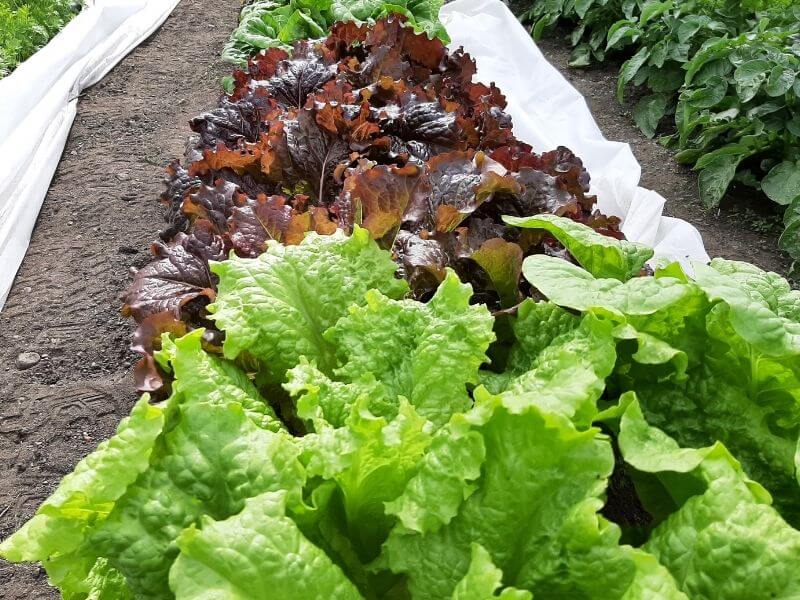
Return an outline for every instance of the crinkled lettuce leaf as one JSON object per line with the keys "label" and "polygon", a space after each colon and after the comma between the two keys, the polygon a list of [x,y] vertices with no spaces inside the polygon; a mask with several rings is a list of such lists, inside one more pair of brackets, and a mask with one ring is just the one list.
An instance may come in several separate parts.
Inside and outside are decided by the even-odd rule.
{"label": "crinkled lettuce leaf", "polygon": [[800,572],[795,568],[800,552],[800,532],[788,525],[770,505],[770,496],[760,485],[748,479],[740,465],[720,442],[704,448],[684,448],[660,429],[648,425],[638,403],[634,400],[626,409],[620,421],[619,446],[624,459],[642,473],[650,474],[659,480],[675,505],[674,511],[656,526],[643,548],[669,570],[689,598],[791,598],[800,594]]}
{"label": "crinkled lettuce leaf", "polygon": [[716,259],[709,265],[695,264],[694,268],[696,282],[707,294],[711,300],[720,300],[730,307],[729,319],[733,327],[739,335],[761,353],[770,356],[800,356],[800,323],[798,319],[798,308],[800,301],[800,293],[791,291],[786,281],[774,273],[767,273],[751,265]]}
{"label": "crinkled lettuce leaf", "polygon": [[353,307],[324,337],[336,348],[340,366],[335,371],[337,378],[353,382],[367,372],[372,373],[379,382],[382,395],[389,401],[395,401],[398,396],[405,396],[421,415],[437,425],[443,425],[452,414],[466,411],[472,405],[466,386],[478,384],[478,368],[487,360],[486,351],[494,338],[492,317],[484,305],[470,305],[472,286],[461,283],[453,271],[448,270],[448,274],[430,301],[425,304],[411,300],[395,301],[377,292],[367,292],[365,306]]}
{"label": "crinkled lettuce leaf", "polygon": [[392,419],[397,413],[400,396],[407,398],[420,415],[438,425],[444,424],[452,414],[465,411],[471,404],[467,386],[477,385],[479,366],[487,361],[486,350],[494,338],[492,317],[484,305],[470,305],[472,290],[468,284],[462,284],[451,270],[431,300],[425,304],[412,300],[393,300],[374,289],[366,293],[361,306],[355,305],[322,336],[336,349],[336,367],[330,377],[303,357],[297,366],[287,372],[285,388],[295,399],[299,416],[311,422],[315,430],[326,425],[341,426],[349,411],[359,398],[365,397],[371,413]]}
{"label": "crinkled lettuce leaf", "polygon": [[376,289],[390,298],[401,298],[408,288],[405,282],[394,277],[395,266],[388,253],[379,249],[366,230],[356,228],[350,237],[341,232],[327,237],[310,233],[299,246],[286,246],[272,242],[265,253],[254,259],[240,259],[233,257],[227,261],[213,264],[212,269],[220,278],[217,299],[209,308],[216,323],[226,334],[223,350],[226,358],[233,359],[245,352],[262,363],[263,372],[276,382],[283,381],[287,370],[297,365],[301,356],[314,360],[322,372],[329,373],[335,363],[336,346],[322,335],[346,313],[351,305],[362,302],[366,291]]}
{"label": "crinkled lettuce leaf", "polygon": [[321,549],[305,538],[295,523],[286,513],[286,494],[282,492],[269,492],[248,499],[242,511],[224,520],[203,519],[199,528],[193,525],[182,532],[177,542],[180,552],[170,571],[170,584],[177,600],[208,600],[224,598],[228,600],[252,600],[274,598],[329,598],[339,600],[354,600],[362,598],[355,586]]}
{"label": "crinkled lettuce leaf", "polygon": [[110,566],[108,560],[104,558],[98,558],[85,580],[88,587],[88,591],[85,597],[88,600],[133,600],[134,596],[125,579],[117,570]]}
{"label": "crinkled lettuce leaf", "polygon": [[613,323],[590,314],[583,318],[579,326],[556,338],[538,354],[530,370],[512,380],[505,395],[508,405],[519,406],[535,404],[545,410],[562,414],[580,426],[588,427],[597,414],[597,402],[605,388],[605,380],[611,373],[616,362],[615,341],[612,335]]}
{"label": "crinkled lettuce leaf", "polygon": [[299,502],[305,476],[295,446],[287,435],[270,430],[280,423],[245,374],[234,365],[207,354],[200,345],[201,330],[176,341],[165,350],[176,377],[172,395],[165,407],[151,406],[145,396],[121,425],[117,435],[84,460],[42,507],[42,513],[3,544],[3,554],[13,560],[42,560],[55,584],[76,597],[105,588],[124,577],[127,588],[137,596],[172,597],[167,584],[168,571],[177,553],[175,541],[183,529],[205,516],[220,519],[238,513],[247,498],[268,491],[283,491],[295,502]]}
{"label": "crinkled lettuce leaf", "polygon": [[297,416],[307,422],[311,430],[319,432],[329,427],[337,428],[344,426],[354,404],[360,401],[366,401],[371,412],[379,416],[396,414],[398,398],[386,399],[381,390],[378,382],[371,373],[366,373],[354,381],[346,382],[331,379],[320,371],[314,363],[310,363],[305,357],[301,357],[299,364],[287,372],[287,381],[283,385],[284,389],[294,398]]}
{"label": "crinkled lettuce leaf", "polygon": [[240,512],[246,499],[263,492],[285,490],[298,503],[304,476],[295,447],[285,436],[262,429],[252,422],[237,403],[213,404],[185,394],[172,419],[178,419],[173,428],[160,439],[150,466],[117,502],[108,517],[91,537],[91,545],[126,577],[128,583],[136,594],[151,597],[169,597],[167,575],[177,553],[175,542],[182,530],[206,516],[223,519]]}
{"label": "crinkled lettuce leaf", "polygon": [[0,556],[11,561],[39,561],[46,567],[51,584],[61,588],[65,595],[81,595],[89,592],[98,574],[94,567],[98,556],[88,541],[93,530],[107,519],[115,504],[140,474],[146,470],[157,439],[164,425],[164,409],[150,404],[148,395],[144,395],[135,405],[130,416],[122,421],[113,437],[99,445],[95,451],[79,462],[74,471],[65,477],[53,493],[40,507],[34,517],[13,535],[0,544]]}
{"label": "crinkled lettuce leaf", "polygon": [[166,358],[175,377],[173,392],[177,395],[185,394],[191,397],[204,398],[206,402],[217,404],[237,403],[242,407],[249,418],[258,426],[273,431],[279,431],[285,429],[274,410],[260,393],[245,372],[232,363],[202,351],[202,343],[203,329],[198,329],[176,340],[167,340],[164,345],[162,360]]}
{"label": "crinkled lettuce leaf", "polygon": [[494,593],[502,586],[502,572],[494,566],[490,554],[479,544],[473,543],[469,569],[462,580],[457,585],[452,596],[452,600],[489,600],[495,598],[500,598],[504,600],[532,600],[532,595],[529,591],[516,589],[511,587],[504,588],[499,594]]}
{"label": "crinkled lettuce leaf", "polygon": [[320,476],[335,482],[343,510],[345,521],[354,549],[366,564],[376,557],[394,522],[394,518],[385,511],[384,504],[398,497],[417,468],[418,464],[431,442],[432,424],[418,414],[413,406],[403,399],[396,416],[391,422],[371,414],[362,403],[354,405],[345,427],[316,434],[310,434],[304,442],[302,459],[310,476]]}
{"label": "crinkled lettuce leaf", "polygon": [[687,447],[704,447],[721,440],[742,464],[749,476],[763,484],[774,495],[776,507],[792,524],[800,524],[800,489],[797,478],[797,448],[800,435],[800,359],[794,347],[799,324],[793,320],[796,295],[782,278],[750,266],[717,260],[710,266],[695,265],[695,280],[672,267],[654,277],[635,278],[623,283],[615,279],[598,279],[577,266],[550,257],[535,256],[525,260],[524,272],[529,281],[555,304],[603,316],[617,323],[614,331],[619,357],[612,376],[605,382],[616,391],[636,390],[647,420]]}
{"label": "crinkled lettuce leaf", "polygon": [[[625,598],[642,597],[660,597],[683,598],[669,574],[649,556],[628,546],[619,545],[620,530],[597,514],[614,459],[609,440],[593,428],[579,432],[567,417],[529,404],[521,408],[482,391],[477,405],[454,426],[468,429],[482,437],[485,451],[477,481],[465,477],[437,480],[435,470],[423,469],[408,485],[413,498],[400,498],[396,504],[408,511],[413,507],[413,519],[407,518],[393,531],[385,545],[386,560],[394,572],[406,573],[413,598],[444,598],[453,594],[470,569],[473,542],[481,545],[504,575],[503,582],[545,597]],[[456,510],[441,511],[437,500],[444,496],[456,501],[460,490],[460,502],[451,504]],[[459,451],[440,452],[442,459],[458,457]],[[420,495],[430,489],[428,497]]]}
{"label": "crinkled lettuce leaf", "polygon": [[516,313],[511,319],[511,345],[506,363],[501,372],[484,370],[479,374],[482,384],[493,393],[499,393],[505,390],[511,381],[531,369],[540,353],[561,335],[573,330],[580,322],[580,318],[555,304],[548,302],[536,302],[529,298],[517,305]]}

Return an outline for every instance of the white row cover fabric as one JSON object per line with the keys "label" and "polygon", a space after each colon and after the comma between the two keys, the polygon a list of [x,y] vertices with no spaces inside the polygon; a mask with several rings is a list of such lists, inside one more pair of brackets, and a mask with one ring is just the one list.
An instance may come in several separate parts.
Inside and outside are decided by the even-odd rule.
{"label": "white row cover fabric", "polygon": [[0,310],[4,304],[16,273],[27,249],[35,222],[64,148],[76,111],[78,95],[86,88],[96,83],[127,54],[156,30],[170,14],[180,0],[87,0],[85,8],[47,45],[0,82]]}
{"label": "white row cover fabric", "polygon": [[605,213],[622,218],[622,230],[629,240],[641,242],[655,248],[655,259],[677,260],[686,265],[693,260],[705,262],[709,260],[699,232],[686,221],[661,215],[666,200],[656,192],[639,187],[641,169],[628,144],[606,140],[593,118],[584,98],[545,58],[528,33],[501,0],[456,0],[442,7],[440,17],[451,38],[450,48],[463,47],[477,62],[477,79],[487,84],[494,82],[504,94],[508,102],[507,112],[513,117],[515,136],[540,152],[566,145],[582,159],[591,177],[592,192],[598,196],[598,208]]}

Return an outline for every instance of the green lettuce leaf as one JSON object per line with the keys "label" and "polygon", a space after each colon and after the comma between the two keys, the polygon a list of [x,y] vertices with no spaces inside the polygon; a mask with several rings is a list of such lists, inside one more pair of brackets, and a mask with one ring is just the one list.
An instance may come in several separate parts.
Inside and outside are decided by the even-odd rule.
{"label": "green lettuce leaf", "polygon": [[602,278],[612,278],[625,281],[638,274],[653,255],[653,250],[642,244],[614,238],[604,235],[585,225],[571,219],[548,214],[526,217],[518,217],[504,216],[503,219],[507,224],[523,228],[538,229],[546,231],[552,235],[566,248],[579,264],[595,277]]}
{"label": "green lettuce leaf", "polygon": [[[479,480],[462,482],[463,495],[457,513],[437,529],[423,533],[398,525],[385,544],[386,559],[393,571],[407,574],[414,599],[441,598],[452,595],[469,570],[473,542],[481,545],[504,575],[504,583],[545,597],[622,598],[639,597],[634,590],[649,589],[664,592],[660,597],[682,598],[668,573],[640,551],[618,545],[620,530],[597,515],[607,480],[614,464],[610,442],[595,429],[577,431],[571,421],[558,413],[545,412],[535,405],[509,406],[504,397],[491,396],[479,390],[477,406],[465,417],[472,429],[484,439],[485,453]],[[425,524],[443,521],[435,502],[442,489],[435,480],[424,483],[414,480],[408,485],[414,496],[407,504],[415,506],[415,521]],[[419,493],[426,489],[434,490],[426,504]],[[423,470],[416,477],[436,476],[436,472]],[[421,513],[427,505],[430,517]],[[457,482],[444,484],[458,488]],[[396,504],[405,505],[403,497]]]}
{"label": "green lettuce leaf", "polygon": [[615,278],[596,278],[586,270],[558,258],[542,255],[534,255],[525,259],[523,266],[523,274],[530,283],[552,302],[560,306],[582,311],[587,311],[593,308],[602,308],[620,315],[651,315],[672,305],[686,300],[687,296],[697,293],[693,286],[671,277],[642,277],[632,279],[624,283]]}
{"label": "green lettuce leaf", "polygon": [[52,584],[61,587],[65,596],[72,594],[81,595],[89,593],[97,574],[89,575],[95,566],[97,555],[87,540],[93,530],[106,519],[115,504],[139,475],[147,469],[154,445],[164,425],[164,410],[150,404],[147,394],[137,402],[130,415],[120,423],[115,436],[100,444],[96,450],[78,463],[74,471],[64,478],[54,492],[40,507],[35,515],[18,531],[0,544],[0,556],[11,561],[39,561],[45,566]]}
{"label": "green lettuce leaf", "polygon": [[170,361],[176,375],[173,395],[167,403],[166,429],[156,442],[147,467],[110,509],[107,518],[95,528],[86,544],[125,577],[130,588],[139,596],[168,597],[167,575],[177,552],[175,542],[181,531],[206,515],[218,520],[240,512],[247,498],[269,491],[284,491],[293,502],[299,503],[305,475],[298,458],[299,451],[287,435],[268,430],[274,422],[258,407],[266,406],[248,378],[232,364],[206,354],[200,347],[201,332],[193,332],[173,342]]}
{"label": "green lettuce leaf", "polygon": [[224,520],[203,519],[199,529],[193,525],[182,532],[177,542],[180,552],[170,571],[169,582],[177,600],[208,600],[224,598],[228,600],[253,600],[273,598],[324,598],[351,600],[363,598],[354,585],[323,551],[305,538],[293,520],[286,515],[286,494],[281,492],[270,492],[249,499],[241,512]]}
{"label": "green lettuce leaf", "polygon": [[366,293],[366,305],[352,308],[324,337],[336,349],[340,367],[335,370],[336,376],[346,381],[354,381],[370,372],[378,381],[387,402],[396,402],[398,395],[406,397],[421,415],[438,425],[444,424],[452,414],[466,410],[472,404],[466,386],[477,384],[479,366],[487,360],[485,351],[494,339],[492,316],[484,305],[469,305],[473,288],[460,282],[454,272],[449,272],[430,301],[425,304],[411,300],[394,301],[375,291]]}
{"label": "green lettuce leaf", "polygon": [[502,585],[502,572],[494,566],[490,554],[479,544],[472,544],[470,566],[464,577],[457,585],[452,596],[452,600],[489,600],[495,598],[500,598],[506,600],[532,600],[532,595],[529,591],[512,588],[504,588],[499,595],[495,593]]}
{"label": "green lettuce leaf", "polygon": [[455,415],[443,433],[435,437],[428,451],[420,463],[416,474],[408,483],[401,496],[385,504],[386,512],[397,516],[405,528],[421,533],[437,531],[442,525],[446,525],[456,515],[461,504],[476,488],[469,483],[479,478],[486,451],[482,436],[477,432],[471,430],[469,420],[462,415]]}
{"label": "green lettuce leaf", "polygon": [[767,273],[751,265],[716,258],[710,265],[694,264],[695,278],[698,284],[708,295],[711,300],[721,300],[730,307],[730,321],[737,333],[762,354],[769,356],[800,356],[800,323],[797,318],[800,307],[800,292],[792,292],[784,279],[773,273]]}
{"label": "green lettuce leaf", "polygon": [[184,393],[199,398],[204,398],[206,402],[217,404],[238,403],[253,422],[260,427],[274,431],[279,431],[285,429],[272,408],[261,395],[245,372],[232,363],[202,351],[201,342],[204,330],[198,329],[176,340],[171,340],[169,347],[169,365],[175,376],[173,391],[177,396]]}
{"label": "green lettuce leaf", "polygon": [[481,383],[492,393],[499,393],[505,390],[513,379],[532,369],[536,359],[542,351],[561,335],[574,329],[580,322],[580,318],[551,302],[536,302],[529,298],[518,305],[515,316],[511,318],[512,341],[505,367],[501,372],[484,370],[480,372]]}
{"label": "green lettuce leaf", "polygon": [[347,383],[330,379],[305,358],[301,357],[300,364],[287,372],[287,381],[282,387],[295,399],[297,416],[311,425],[311,429],[318,432],[328,427],[342,427],[356,402],[365,400],[371,413],[380,416],[391,416],[397,413],[398,399],[388,400],[383,397],[380,385],[371,373],[366,373],[354,381]]}
{"label": "green lettuce leaf", "polygon": [[395,520],[384,508],[384,503],[395,499],[400,495],[431,442],[431,423],[421,417],[407,401],[401,400],[397,416],[391,421],[370,414],[363,403],[354,405],[345,427],[307,436],[304,441],[302,459],[310,476],[321,476],[336,483],[343,510],[343,515],[355,550],[364,562],[368,562],[378,555],[380,548]]}
{"label": "green lettuce leaf", "polygon": [[[84,599],[89,600],[134,600],[134,593],[129,588],[125,579],[120,573],[110,566],[107,559],[101,558],[98,559],[86,578],[86,582],[88,586],[88,592]],[[82,593],[79,597],[84,597]]]}
{"label": "green lettuce leaf", "polygon": [[646,422],[635,399],[625,411],[620,424],[619,444],[623,457],[640,472],[655,474],[674,501],[674,511],[655,528],[643,548],[654,555],[672,574],[690,598],[791,598],[800,594],[800,573],[795,567],[800,551],[800,532],[790,527],[769,504],[769,494],[758,484],[747,479],[740,465],[720,443],[700,449],[683,448],[666,434]]}
{"label": "green lettuce leaf", "polygon": [[177,552],[175,541],[182,530],[206,515],[216,519],[224,519],[240,511],[246,498],[268,491],[288,490],[295,502],[299,502],[303,471],[296,457],[297,452],[289,440],[282,435],[263,430],[252,423],[238,404],[218,405],[191,399],[180,405],[177,425],[161,439],[150,467],[116,504],[109,516],[90,539],[93,547],[124,575],[136,594],[151,597],[168,597],[167,575]]}
{"label": "green lettuce leaf", "polygon": [[551,302],[537,302],[527,299],[518,306],[517,317],[513,324],[514,339],[516,343],[510,353],[507,370],[520,374],[531,369],[537,357],[547,347],[558,337],[575,329],[580,322],[580,318]]}
{"label": "green lettuce leaf", "polygon": [[690,371],[685,383],[655,386],[643,380],[634,387],[640,394],[648,420],[677,439],[680,444],[693,447],[709,445],[716,440],[722,441],[743,464],[748,474],[764,485],[774,494],[777,507],[791,523],[800,523],[800,488],[797,484],[795,457],[797,441],[800,436],[800,361],[793,357],[779,359],[761,353],[738,335],[732,325],[731,310],[726,304],[715,305],[707,317],[709,351],[700,365]]}
{"label": "green lettuce leaf", "polygon": [[269,245],[267,252],[254,259],[241,259],[234,257],[226,261],[212,264],[212,269],[220,278],[217,299],[209,308],[216,323],[226,334],[223,350],[226,358],[233,359],[245,352],[261,362],[265,375],[274,382],[283,382],[287,370],[297,365],[302,355],[315,362],[319,369],[328,374],[334,366],[336,347],[322,335],[355,303],[362,303],[366,292],[374,288],[391,298],[402,297],[407,289],[406,282],[394,278],[395,266],[388,253],[379,249],[366,230],[356,228],[352,236],[347,237],[341,232],[328,236],[309,234],[299,246],[282,246],[276,242]]}
{"label": "green lettuce leaf", "polygon": [[720,439],[743,464],[747,473],[774,493],[777,508],[793,524],[800,523],[800,488],[797,484],[796,452],[800,430],[800,361],[793,348],[795,323],[786,315],[793,315],[795,296],[779,277],[726,261],[715,261],[711,267],[695,265],[697,284],[671,268],[654,278],[636,278],[624,283],[611,279],[596,279],[582,269],[556,259],[535,256],[525,260],[526,277],[555,303],[608,317],[617,323],[613,336],[636,343],[632,349],[619,344],[617,366],[606,384],[618,391],[632,390],[638,393],[647,420],[687,447],[703,447]]}
{"label": "green lettuce leaf", "polygon": [[745,290],[752,299],[763,304],[781,318],[784,318],[795,323],[800,322],[800,291],[793,290],[785,278],[773,272],[768,272],[748,263],[715,258],[711,261],[710,266],[719,273],[735,280],[740,287]]}
{"label": "green lettuce leaf", "polygon": [[599,319],[590,314],[583,318],[579,326],[553,340],[551,344],[542,350],[529,370],[511,382],[505,395],[507,403],[511,406],[523,406],[534,403],[545,411],[559,413],[571,419],[580,427],[588,427],[596,417],[598,400],[605,389],[605,380],[612,372],[616,360],[615,341],[612,335],[613,323],[605,319]]}

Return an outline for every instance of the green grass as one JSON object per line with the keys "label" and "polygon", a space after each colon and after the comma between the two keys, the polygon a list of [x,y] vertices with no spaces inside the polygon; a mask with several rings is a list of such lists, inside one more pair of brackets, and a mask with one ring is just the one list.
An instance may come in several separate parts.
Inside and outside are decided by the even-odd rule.
{"label": "green grass", "polygon": [[5,76],[44,45],[70,21],[81,8],[81,2],[74,0],[0,0],[0,79]]}

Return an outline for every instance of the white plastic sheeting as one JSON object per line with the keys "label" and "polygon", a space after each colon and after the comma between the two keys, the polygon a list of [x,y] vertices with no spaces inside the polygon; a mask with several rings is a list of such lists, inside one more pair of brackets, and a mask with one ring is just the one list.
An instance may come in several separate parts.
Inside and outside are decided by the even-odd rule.
{"label": "white plastic sheeting", "polygon": [[451,49],[461,46],[475,58],[478,67],[476,78],[485,83],[495,82],[508,100],[507,112],[513,117],[515,136],[540,151],[553,149],[560,145],[567,146],[581,158],[591,176],[592,192],[598,195],[598,206],[602,212],[622,218],[622,229],[628,239],[644,243],[655,248],[656,256],[687,263],[692,260],[707,262],[709,258],[704,248],[701,236],[693,226],[682,220],[661,215],[666,200],[655,192],[638,187],[642,170],[628,145],[606,140],[594,120],[582,95],[546,60],[529,35],[501,0],[456,0],[442,8],[440,16],[452,40]]}
{"label": "white plastic sheeting", "polygon": [[0,310],[4,303],[18,268],[25,254],[36,219],[65,145],[68,134],[76,113],[77,99],[81,91],[97,82],[128,53],[160,26],[180,0],[88,0],[84,9],[47,45],[0,82]]}
{"label": "white plastic sheeting", "polygon": [[[592,177],[593,192],[599,196],[599,209],[622,218],[622,228],[628,238],[654,246],[657,256],[677,260],[708,260],[699,232],[686,222],[661,215],[665,199],[656,193],[637,186],[642,172],[628,145],[604,139],[581,95],[548,63],[525,30],[500,0],[458,0],[443,7],[440,15],[452,39],[452,47],[463,46],[478,62],[478,79],[487,83],[494,81],[506,95],[517,137],[542,151],[566,145],[582,158]],[[180,0],[88,0],[86,8],[50,43],[0,83],[0,310],[27,249],[32,231],[76,113],[77,98],[81,91],[100,80],[116,63],[160,26]]]}

